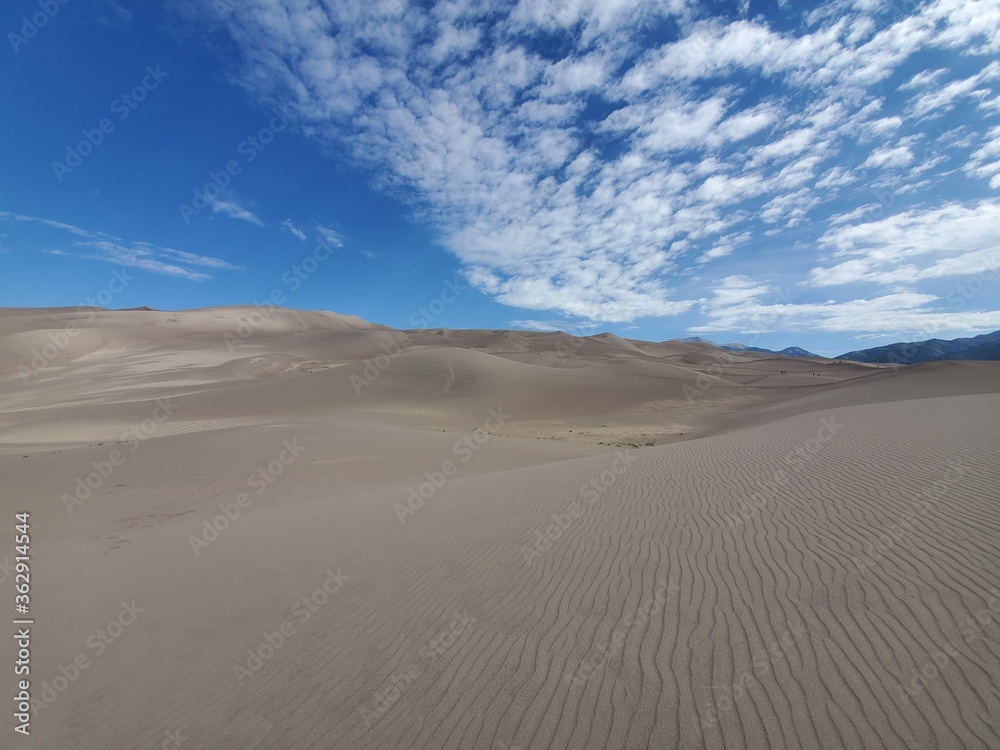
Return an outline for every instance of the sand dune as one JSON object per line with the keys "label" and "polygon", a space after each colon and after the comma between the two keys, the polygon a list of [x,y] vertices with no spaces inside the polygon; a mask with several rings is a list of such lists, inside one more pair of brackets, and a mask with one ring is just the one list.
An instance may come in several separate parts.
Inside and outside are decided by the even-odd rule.
{"label": "sand dune", "polygon": [[[398,331],[331,313],[228,308],[184,312],[51,310],[0,310],[0,450],[6,518],[26,509],[32,513],[32,694],[38,703],[26,747],[158,747],[179,734],[188,748],[987,748],[1000,746],[1000,456],[1000,363],[937,363],[893,370],[822,360],[731,355],[708,345],[520,331]],[[4,665],[17,658],[10,638],[0,648]],[[13,598],[10,576],[0,589]]]}

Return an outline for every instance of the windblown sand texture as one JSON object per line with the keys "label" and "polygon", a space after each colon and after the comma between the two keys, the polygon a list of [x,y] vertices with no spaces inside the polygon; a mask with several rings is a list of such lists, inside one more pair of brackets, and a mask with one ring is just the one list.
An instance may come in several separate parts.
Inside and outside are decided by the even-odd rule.
{"label": "windblown sand texture", "polygon": [[[398,331],[332,313],[277,310],[250,326],[252,307],[175,311],[0,310],[0,468],[4,480],[1,560],[13,555],[14,513],[32,513],[32,693],[52,699],[34,715],[30,739],[13,734],[10,710],[3,720],[4,748],[119,748],[1000,748],[1000,362],[942,363],[896,368],[724,352],[709,345],[518,331]],[[5,695],[13,686],[14,645],[7,637],[0,649]],[[88,493],[78,487],[116,452],[124,459]],[[80,327],[39,369],[36,356],[70,324]],[[13,609],[13,577],[0,584],[3,606]]]}

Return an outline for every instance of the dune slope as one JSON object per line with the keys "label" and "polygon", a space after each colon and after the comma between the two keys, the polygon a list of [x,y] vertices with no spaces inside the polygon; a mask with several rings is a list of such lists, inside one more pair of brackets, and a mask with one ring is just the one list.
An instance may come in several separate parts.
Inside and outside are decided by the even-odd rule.
{"label": "dune slope", "polygon": [[[384,368],[363,354],[399,332],[324,314],[291,315],[228,352],[218,333],[246,312],[215,308],[181,313],[103,312],[92,333],[113,346],[96,352],[74,351],[23,383],[16,368],[33,355],[22,343],[66,311],[7,311],[0,402],[0,454],[4,513],[32,512],[33,730],[24,747],[157,747],[180,734],[189,748],[843,748],[986,748],[1000,746],[1000,563],[999,364],[939,364],[889,371],[814,362],[714,355],[701,371],[679,360],[698,347],[592,338],[566,352],[564,333],[416,332]],[[661,429],[663,444],[639,448],[600,445],[639,430]],[[163,338],[158,316],[179,316],[185,331]],[[247,357],[280,364],[246,376]],[[14,664],[14,639],[4,639],[0,660]],[[605,429],[608,440],[577,437]],[[359,393],[351,376],[370,379]]]}

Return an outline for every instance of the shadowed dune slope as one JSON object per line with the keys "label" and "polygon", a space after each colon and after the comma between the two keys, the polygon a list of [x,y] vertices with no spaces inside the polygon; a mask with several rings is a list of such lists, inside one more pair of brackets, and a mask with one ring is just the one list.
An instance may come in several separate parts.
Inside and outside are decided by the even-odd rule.
{"label": "shadowed dune slope", "polygon": [[760,405],[738,412],[720,415],[698,434],[704,435],[724,432],[811,411],[902,400],[926,399],[949,395],[966,395],[996,393],[1000,388],[1000,362],[934,362],[894,369],[877,370],[857,378],[848,378],[838,385],[778,402]]}

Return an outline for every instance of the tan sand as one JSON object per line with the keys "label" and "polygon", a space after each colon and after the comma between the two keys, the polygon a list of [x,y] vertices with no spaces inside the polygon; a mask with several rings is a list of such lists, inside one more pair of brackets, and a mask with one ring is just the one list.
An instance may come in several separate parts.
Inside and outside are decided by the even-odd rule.
{"label": "tan sand", "polygon": [[[504,331],[397,331],[331,313],[216,308],[185,312],[0,310],[0,467],[4,480],[1,560],[13,557],[14,512],[32,513],[32,693],[38,704],[29,739],[14,735],[10,710],[2,720],[3,746],[37,748],[987,748],[1000,746],[1000,419],[1000,363],[937,363],[896,370],[844,363],[727,354],[707,345]],[[15,644],[6,637],[0,651],[7,695],[14,687]],[[13,611],[13,576],[5,577],[0,595]]]}

